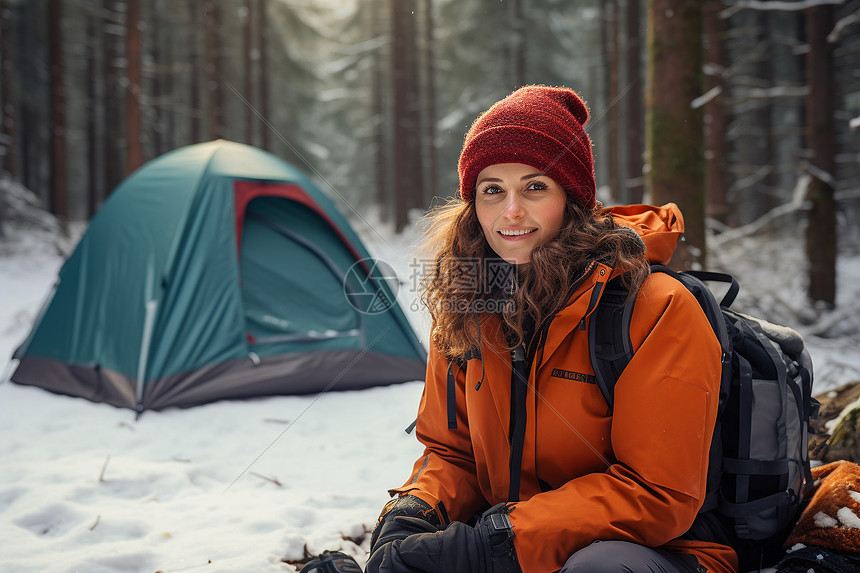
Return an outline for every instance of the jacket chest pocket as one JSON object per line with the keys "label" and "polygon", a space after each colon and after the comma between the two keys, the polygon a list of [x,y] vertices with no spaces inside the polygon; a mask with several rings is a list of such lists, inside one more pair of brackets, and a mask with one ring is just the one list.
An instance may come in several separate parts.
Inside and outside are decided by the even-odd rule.
{"label": "jacket chest pocket", "polygon": [[536,465],[545,481],[565,481],[591,471],[602,471],[611,463],[612,449],[610,440],[612,419],[609,409],[590,372],[554,372],[550,367],[542,377],[538,386],[535,422],[535,433]]}

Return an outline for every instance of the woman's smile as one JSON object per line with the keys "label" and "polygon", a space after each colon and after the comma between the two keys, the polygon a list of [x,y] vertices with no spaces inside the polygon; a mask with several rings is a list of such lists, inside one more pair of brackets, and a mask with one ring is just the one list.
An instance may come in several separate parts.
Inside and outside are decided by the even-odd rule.
{"label": "woman's smile", "polygon": [[500,234],[506,239],[511,240],[520,240],[526,238],[537,230],[535,227],[530,229],[501,229],[497,232]]}

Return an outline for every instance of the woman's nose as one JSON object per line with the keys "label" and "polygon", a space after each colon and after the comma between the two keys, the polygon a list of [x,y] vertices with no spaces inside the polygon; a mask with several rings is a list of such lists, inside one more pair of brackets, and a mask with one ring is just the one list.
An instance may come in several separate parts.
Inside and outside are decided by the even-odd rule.
{"label": "woman's nose", "polygon": [[504,210],[504,216],[510,219],[517,219],[522,217],[525,212],[523,208],[522,199],[521,195],[517,194],[510,194]]}

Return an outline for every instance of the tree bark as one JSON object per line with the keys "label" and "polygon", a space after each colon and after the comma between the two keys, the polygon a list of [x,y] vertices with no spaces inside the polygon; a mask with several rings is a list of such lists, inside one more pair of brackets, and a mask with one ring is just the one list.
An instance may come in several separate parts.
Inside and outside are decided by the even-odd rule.
{"label": "tree bark", "polygon": [[14,23],[13,10],[8,0],[0,0],[0,91],[0,143],[2,149],[2,161],[0,167],[14,179],[18,179],[20,173],[18,161],[20,144],[17,133],[17,116],[18,102],[17,73],[15,69],[15,42],[17,35]]}
{"label": "tree bark", "polygon": [[161,27],[165,28],[165,32],[162,36],[162,55],[160,66],[162,77],[162,99],[160,103],[161,113],[160,138],[162,154],[170,151],[176,147],[176,116],[177,104],[175,91],[176,79],[174,45],[175,27],[172,26],[172,22],[163,22]]}
{"label": "tree bark", "polygon": [[[259,86],[259,105],[258,110],[263,119],[269,118],[269,88],[268,51],[267,0],[257,0],[257,20],[258,28],[257,37],[259,44],[259,65],[258,70]],[[266,150],[271,150],[271,129],[261,118],[260,129],[260,146]]]}
{"label": "tree bark", "polygon": [[420,143],[420,102],[419,83],[416,64],[417,58],[415,14],[415,0],[391,0],[394,19],[392,55],[394,94],[394,172],[395,230],[400,233],[407,225],[409,209],[422,206],[424,193]]}
{"label": "tree bark", "polygon": [[425,17],[424,22],[425,28],[424,32],[425,42],[424,54],[425,60],[425,70],[426,78],[424,94],[426,101],[425,107],[426,121],[426,135],[427,163],[426,168],[428,189],[426,190],[425,203],[427,204],[438,191],[437,186],[437,177],[436,140],[435,53],[433,9],[433,0],[424,0]]}
{"label": "tree bark", "polygon": [[[727,184],[726,173],[726,161],[728,152],[726,134],[726,119],[724,98],[722,93],[708,100],[704,107],[705,152],[705,172],[706,215],[727,224],[729,209],[726,197]],[[704,29],[706,49],[706,65],[711,70],[704,75],[704,89],[706,93],[712,89],[724,89],[725,82],[722,75],[728,64],[724,41],[726,27],[723,19],[719,17],[719,13],[725,6],[718,0],[710,0],[704,7]]]}
{"label": "tree bark", "polygon": [[122,59],[124,49],[118,36],[114,33],[108,32],[107,28],[119,29],[125,25],[124,15],[116,9],[117,0],[104,0],[101,7],[104,17],[102,24],[102,37],[105,48],[105,56],[102,60],[105,93],[104,94],[105,120],[108,127],[102,140],[102,157],[104,157],[104,184],[107,195],[122,181],[126,157],[125,150],[126,143],[122,136],[122,100],[123,92],[120,81],[121,73],[115,62]]}
{"label": "tree bark", "polygon": [[143,164],[143,156],[141,142],[141,110],[140,99],[142,87],[140,32],[140,0],[127,0],[126,27],[126,47],[127,75],[128,85],[126,89],[126,157],[125,174],[129,175]]}
{"label": "tree bark", "polygon": [[89,42],[87,49],[87,152],[88,168],[87,213],[90,218],[97,211],[100,201],[99,179],[98,175],[100,171],[98,158],[99,150],[99,130],[98,111],[100,107],[98,88],[98,58],[101,51],[101,37],[97,30],[100,19],[97,15],[89,15],[87,19],[87,35]]}
{"label": "tree bark", "polygon": [[644,198],[643,160],[644,148],[644,119],[643,104],[644,84],[642,80],[641,61],[642,45],[640,33],[640,17],[639,0],[627,0],[626,19],[627,43],[625,57],[628,84],[633,86],[625,98],[627,119],[626,124],[627,179],[625,184],[626,192],[625,201],[634,204],[643,202]]}
{"label": "tree bark", "polygon": [[619,81],[618,0],[609,0],[603,4],[605,12],[604,30],[606,35],[604,47],[607,53],[608,68],[607,73],[608,131],[608,148],[604,154],[608,164],[610,193],[615,203],[620,202],[621,191],[620,178],[621,170],[620,166],[619,131],[621,124],[620,120]]}
{"label": "tree bark", "polygon": [[807,133],[807,146],[812,154],[811,164],[813,177],[808,194],[812,205],[809,215],[806,237],[807,256],[809,263],[809,299],[833,307],[836,301],[836,277],[837,227],[833,180],[835,167],[834,76],[832,45],[827,42],[827,36],[834,24],[834,6],[817,6],[806,11],[806,31],[809,50],[806,57],[807,77],[810,93],[806,101]]}
{"label": "tree bark", "polygon": [[245,18],[243,28],[243,45],[244,79],[243,97],[249,102],[245,107],[245,117],[246,121],[245,130],[245,142],[251,145],[254,145],[254,126],[256,122],[256,118],[253,109],[255,100],[253,91],[254,83],[254,68],[255,60],[253,56],[254,45],[253,34],[253,22],[254,0],[246,0],[244,8],[245,12]]}
{"label": "tree bark", "polygon": [[391,220],[392,216],[390,184],[390,172],[387,161],[391,149],[387,127],[390,123],[386,103],[387,84],[385,77],[386,48],[387,42],[383,41],[383,37],[386,33],[383,16],[383,6],[389,4],[380,0],[370,0],[369,13],[369,24],[371,37],[377,45],[374,49],[372,59],[372,85],[371,85],[373,136],[375,148],[375,164],[376,200],[379,206],[381,221],[386,222]]}
{"label": "tree bark", "polygon": [[65,113],[65,95],[62,41],[62,8],[60,0],[50,0],[49,7],[49,28],[51,72],[51,102],[52,154],[51,187],[51,212],[59,217],[64,218],[68,217],[67,190],[67,161]]}
{"label": "tree bark", "polygon": [[205,61],[207,101],[207,116],[208,140],[214,140],[222,137],[223,118],[221,81],[222,79],[219,35],[220,23],[220,17],[218,4],[212,0],[208,0],[205,4]]}
{"label": "tree bark", "polygon": [[674,202],[680,207],[685,219],[685,242],[679,245],[672,263],[675,268],[696,268],[705,266],[704,143],[701,111],[692,109],[691,102],[702,93],[702,8],[699,0],[648,0],[648,31],[649,63],[648,70],[646,147],[648,156],[647,184],[654,204]]}
{"label": "tree bark", "polygon": [[517,88],[526,84],[526,51],[527,47],[526,40],[527,25],[523,11],[523,4],[524,0],[512,0],[511,5],[512,9],[511,20],[513,24],[510,44],[511,48],[511,61],[513,84],[512,88]]}
{"label": "tree bark", "polygon": [[188,4],[190,12],[190,28],[189,32],[191,47],[189,57],[191,65],[190,71],[189,100],[191,119],[191,143],[197,143],[204,140],[202,115],[203,117],[203,108],[201,99],[201,72],[205,77],[205,70],[201,69],[201,55],[199,31],[201,27],[201,15],[203,11],[202,0],[189,0]]}

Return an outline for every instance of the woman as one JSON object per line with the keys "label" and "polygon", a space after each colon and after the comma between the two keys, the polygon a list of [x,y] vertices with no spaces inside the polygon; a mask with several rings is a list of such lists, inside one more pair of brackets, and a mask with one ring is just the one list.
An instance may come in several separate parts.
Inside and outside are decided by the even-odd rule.
{"label": "woman", "polygon": [[[709,447],[716,417],[720,374],[720,347],[697,302],[680,283],[661,273],[649,276],[649,262],[668,262],[684,227],[675,205],[606,210],[596,203],[591,143],[583,128],[589,113],[580,98],[566,87],[526,86],[497,103],[476,120],[467,134],[459,163],[460,199],[433,213],[428,243],[436,247],[435,268],[427,279],[424,297],[434,320],[426,383],[417,421],[417,436],[426,448],[405,485],[394,489],[374,531],[367,573],[427,572],[534,573],[589,571],[733,572],[737,568],[734,552],[727,546],[680,537],[689,529],[704,500]],[[593,380],[586,327],[608,281],[618,276],[637,298],[629,330],[636,354],[618,380],[612,414]]]}

